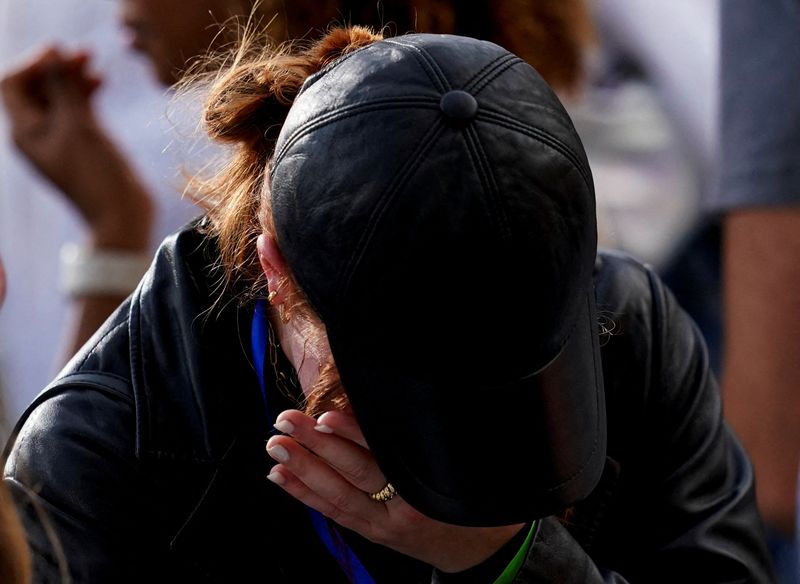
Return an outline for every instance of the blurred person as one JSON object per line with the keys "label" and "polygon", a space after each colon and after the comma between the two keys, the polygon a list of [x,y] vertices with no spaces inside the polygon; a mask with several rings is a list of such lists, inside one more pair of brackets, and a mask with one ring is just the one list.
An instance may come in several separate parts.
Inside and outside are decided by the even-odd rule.
{"label": "blurred person", "polygon": [[653,88],[663,109],[673,125],[681,145],[688,153],[687,157],[695,169],[699,189],[706,192],[713,187],[718,165],[717,123],[719,25],[719,0],[677,0],[668,6],[656,0],[591,0],[592,14],[603,46],[612,59],[618,59],[629,67],[629,72],[643,76]]}
{"label": "blurred person", "polygon": [[[66,287],[76,301],[76,328],[66,349],[66,357],[70,356],[82,345],[134,287],[149,264],[154,206],[151,195],[126,158],[97,119],[91,97],[101,81],[88,68],[89,54],[82,51],[65,51],[50,47],[5,76],[2,82],[2,92],[10,124],[10,133],[20,151],[74,206],[83,220],[89,234],[87,245],[68,254],[64,262]],[[223,0],[156,2],[134,0],[121,3],[122,20],[131,34],[131,46],[147,54],[158,78],[165,86],[173,83],[189,60],[206,51],[216,40],[223,41],[219,24],[236,15],[247,15],[252,7],[250,2]]]}
{"label": "blurred person", "polygon": [[800,4],[795,0],[734,0],[722,3],[721,133],[722,165],[720,183],[709,205],[722,216],[723,232],[725,318],[725,353],[722,383],[727,415],[752,457],[756,471],[758,502],[773,533],[772,539],[779,571],[786,582],[800,582],[795,529],[798,463],[800,459],[800,301],[800,131],[800,75]]}
{"label": "blurred person", "polygon": [[[5,481],[50,508],[76,582],[264,580],[275,582],[770,582],[771,578],[748,460],[724,422],[701,336],[652,271],[625,255],[597,252],[592,178],[580,140],[555,94],[529,64],[496,45],[463,37],[418,34],[383,39],[361,27],[330,31],[319,43],[276,52],[257,36],[215,79],[204,111],[208,132],[235,150],[229,166],[207,186],[209,215],[167,240],[139,287],[24,416],[11,447]],[[47,554],[36,554],[34,567],[43,578],[53,570]],[[616,333],[603,335],[596,307],[614,319]]]}
{"label": "blurred person", "polygon": [[88,53],[65,53],[52,47],[3,78],[0,87],[11,126],[11,135],[16,145],[28,160],[34,164],[74,206],[84,221],[89,235],[87,246],[70,268],[76,279],[70,286],[76,300],[78,329],[68,351],[69,357],[89,337],[137,283],[149,263],[149,249],[153,226],[154,205],[146,188],[136,176],[122,153],[108,136],[96,118],[90,100],[101,81],[87,71]]}
{"label": "blurred person", "polygon": [[[90,78],[102,72],[102,87],[92,91],[88,109],[80,106],[77,93],[57,93],[52,110],[35,107],[42,101],[29,104],[22,119],[38,123],[36,115],[50,115],[46,133],[36,145],[64,146],[62,167],[75,163],[78,149],[86,155],[74,173],[97,177],[85,192],[73,191],[82,208],[66,197],[30,163],[10,139],[0,141],[0,248],[10,280],[6,308],[0,315],[0,374],[8,420],[15,420],[70,353],[67,327],[75,325],[74,307],[87,301],[86,294],[62,281],[72,263],[60,264],[60,251],[94,251],[92,227],[82,218],[82,209],[94,210],[93,223],[101,214],[115,219],[121,214],[105,203],[118,197],[128,203],[121,211],[129,211],[134,197],[125,197],[137,185],[146,191],[152,213],[150,225],[132,229],[130,236],[113,233],[112,222],[103,220],[103,237],[128,238],[131,256],[138,259],[138,270],[145,269],[158,242],[198,213],[197,208],[180,196],[184,181],[179,172],[180,162],[191,164],[192,153],[175,120],[166,120],[167,97],[145,68],[124,46],[114,18],[118,3],[105,0],[31,0],[27,2],[1,1],[0,62],[7,73],[11,61],[19,63],[25,53],[40,52],[42,44],[57,39],[58,48],[50,58],[65,60],[83,54],[83,72]],[[117,276],[116,289],[104,291],[120,297],[131,291],[137,280],[136,268],[133,275]],[[121,161],[130,173],[131,184],[109,185],[114,170],[122,169]],[[54,69],[45,88],[50,90],[76,77],[57,75]],[[10,137],[11,123],[4,108],[0,108],[0,135]],[[114,282],[101,271],[94,285]],[[115,150],[109,156],[100,149],[104,142]],[[135,238],[145,240],[141,250],[133,250]],[[70,145],[65,135],[75,129],[75,140]],[[89,140],[89,133],[100,129],[96,142]],[[107,193],[99,193],[101,185],[108,187]],[[86,62],[86,53],[92,53],[91,62]]]}
{"label": "blurred person", "polygon": [[717,160],[715,112],[717,92],[718,0],[681,0],[667,4],[653,0],[592,0],[589,4],[596,24],[598,41],[589,58],[589,85],[575,104],[567,104],[595,165],[600,211],[608,214],[606,236],[610,244],[630,252],[661,270],[672,258],[700,218],[700,194],[713,184]]}

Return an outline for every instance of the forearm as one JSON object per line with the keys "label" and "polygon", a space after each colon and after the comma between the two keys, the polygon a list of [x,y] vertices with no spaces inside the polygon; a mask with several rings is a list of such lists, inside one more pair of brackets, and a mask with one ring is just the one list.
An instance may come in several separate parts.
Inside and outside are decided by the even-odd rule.
{"label": "forearm", "polygon": [[118,147],[99,126],[76,140],[76,151],[63,162],[71,165],[71,170],[63,176],[58,186],[65,196],[79,213],[87,228],[89,235],[89,244],[95,247],[134,250],[144,249],[149,246],[155,210],[152,196]]}
{"label": "forearm", "polygon": [[767,522],[788,534],[793,532],[798,462],[800,455],[800,369],[800,292],[800,209],[781,208],[773,210],[743,210],[729,214],[725,220],[725,368],[723,374],[723,388],[727,418],[740,436],[754,463],[759,504]]}

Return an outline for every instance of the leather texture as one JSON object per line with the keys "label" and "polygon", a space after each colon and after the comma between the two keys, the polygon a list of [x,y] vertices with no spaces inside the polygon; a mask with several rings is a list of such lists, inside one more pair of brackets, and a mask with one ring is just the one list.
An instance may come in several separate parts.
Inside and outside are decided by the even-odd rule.
{"label": "leather texture", "polygon": [[[139,288],[25,412],[7,449],[5,481],[19,500],[35,554],[36,582],[61,582],[59,558],[66,558],[74,583],[181,582],[347,582],[316,538],[304,509],[266,479],[271,464],[263,446],[270,433],[251,360],[248,336],[252,310],[230,298],[219,299],[212,264],[217,252],[213,241],[190,227],[165,242]],[[545,518],[516,582],[668,582],[673,583],[772,582],[772,577],[755,502],[752,469],[741,447],[723,421],[717,386],[708,366],[704,344],[696,328],[652,272],[626,256],[603,252],[597,258],[595,277],[598,312],[614,329],[601,339],[607,409],[608,457],[604,475],[593,492],[561,518]],[[378,582],[407,583],[437,581],[431,568],[345,532],[345,537]],[[475,472],[486,472],[486,461],[475,460]],[[535,460],[519,459],[519,464],[537,465]],[[491,469],[501,482],[503,469]],[[495,433],[490,426],[475,431]]]}

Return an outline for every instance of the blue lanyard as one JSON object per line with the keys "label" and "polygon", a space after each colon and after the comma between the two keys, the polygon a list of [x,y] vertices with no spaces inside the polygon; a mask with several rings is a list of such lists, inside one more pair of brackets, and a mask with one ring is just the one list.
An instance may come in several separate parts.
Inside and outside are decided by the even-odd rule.
{"label": "blue lanyard", "polygon": [[[352,584],[376,584],[352,549],[345,543],[340,533],[321,513],[310,507],[306,507],[311,519],[312,524],[317,534],[330,554],[339,564],[350,580]],[[267,304],[265,300],[260,300],[256,303],[251,332],[251,339],[254,363],[256,369],[265,409],[269,423],[273,424],[276,418],[272,414],[269,408],[264,372],[269,338],[269,332],[267,324]]]}

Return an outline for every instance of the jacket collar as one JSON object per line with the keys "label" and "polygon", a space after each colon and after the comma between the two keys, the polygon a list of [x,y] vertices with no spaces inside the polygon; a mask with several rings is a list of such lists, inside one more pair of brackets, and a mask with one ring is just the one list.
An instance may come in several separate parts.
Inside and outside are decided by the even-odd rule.
{"label": "jacket collar", "polygon": [[243,310],[235,298],[219,298],[219,276],[212,267],[217,256],[215,241],[201,233],[195,224],[168,238],[161,246],[152,265],[131,300],[129,321],[131,377],[137,415],[136,454],[141,458],[167,459],[217,465],[244,428],[266,428],[255,372],[250,357],[249,329],[253,310]]}

